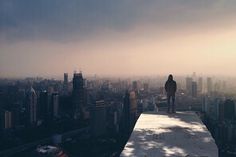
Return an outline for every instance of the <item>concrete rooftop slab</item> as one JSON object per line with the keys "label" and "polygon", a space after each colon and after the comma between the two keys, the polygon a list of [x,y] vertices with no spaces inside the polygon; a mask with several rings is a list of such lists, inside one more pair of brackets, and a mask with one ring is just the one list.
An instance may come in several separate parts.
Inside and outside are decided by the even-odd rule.
{"label": "concrete rooftop slab", "polygon": [[164,112],[160,112],[156,113],[152,112],[150,113],[145,113],[141,114],[129,139],[125,147],[120,156],[121,157],[218,157],[218,149],[213,138],[210,133],[197,115],[193,112],[178,112],[175,114],[168,114]]}

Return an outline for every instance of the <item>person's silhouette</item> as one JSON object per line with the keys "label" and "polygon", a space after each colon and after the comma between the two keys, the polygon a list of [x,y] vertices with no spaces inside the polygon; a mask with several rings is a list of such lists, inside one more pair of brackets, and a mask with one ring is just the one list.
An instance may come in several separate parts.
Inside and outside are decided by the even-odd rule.
{"label": "person's silhouette", "polygon": [[[175,81],[173,80],[173,76],[170,74],[167,81],[166,81],[165,85],[165,89],[167,94],[167,98],[168,108],[167,112],[170,113],[170,108],[172,108],[172,113],[175,113],[175,94],[177,89],[177,85]],[[172,105],[170,104],[170,100],[172,100]]]}

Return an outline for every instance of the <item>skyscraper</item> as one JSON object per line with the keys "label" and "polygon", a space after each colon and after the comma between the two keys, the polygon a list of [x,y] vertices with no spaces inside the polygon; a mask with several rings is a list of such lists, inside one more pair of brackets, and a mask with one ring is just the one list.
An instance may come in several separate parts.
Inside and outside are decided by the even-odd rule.
{"label": "skyscraper", "polygon": [[233,120],[235,117],[235,104],[233,100],[229,99],[227,99],[224,104],[224,118],[229,120]]}
{"label": "skyscraper", "polygon": [[130,107],[131,121],[134,122],[136,118],[137,114],[137,105],[136,94],[133,90],[131,93],[130,91],[130,97],[129,95],[130,99]]}
{"label": "skyscraper", "polygon": [[223,121],[225,116],[225,113],[224,108],[225,110],[224,105],[225,105],[224,102],[220,102],[218,107],[218,111],[219,117],[217,118],[221,121]]}
{"label": "skyscraper", "polygon": [[124,132],[130,132],[131,127],[131,123],[130,120],[131,122],[130,118],[131,120],[130,115],[130,95],[129,91],[126,91],[124,98],[123,114],[123,126]]}
{"label": "skyscraper", "polygon": [[207,92],[210,93],[212,92],[213,85],[212,80],[212,79],[213,78],[209,77],[207,79]]}
{"label": "skyscraper", "polygon": [[138,82],[137,81],[133,81],[132,85],[132,89],[136,92],[138,91]]}
{"label": "skyscraper", "polygon": [[31,87],[27,94],[27,112],[29,116],[28,116],[30,124],[36,123],[37,119],[37,96],[35,90]]}
{"label": "skyscraper", "polygon": [[186,90],[187,94],[191,95],[192,91],[192,85],[193,79],[191,77],[187,77],[186,80]]}
{"label": "skyscraper", "polygon": [[106,132],[106,123],[107,125],[106,120],[107,120],[106,117],[107,116],[106,113],[106,105],[104,101],[105,100],[97,100],[92,108],[92,118],[91,116],[92,120],[91,119],[92,123],[92,127],[91,129],[93,136],[100,136],[105,134]]}
{"label": "skyscraper", "polygon": [[126,91],[124,99],[123,116],[124,128],[128,130],[126,130],[127,132],[131,131],[131,130],[135,123],[137,114],[137,106],[136,93],[134,91],[128,92],[130,91]]}
{"label": "skyscraper", "polygon": [[63,93],[67,95],[68,93],[68,73],[64,73],[64,77],[63,88]]}
{"label": "skyscraper", "polygon": [[192,97],[197,97],[197,82],[193,81],[195,82],[192,82]]}
{"label": "skyscraper", "polygon": [[49,96],[49,95],[47,91],[45,90],[43,91],[41,91],[39,95],[38,110],[38,118],[39,118],[44,121],[46,121],[50,118],[49,113],[50,115],[49,110],[49,102],[50,104],[49,99],[50,101]]}
{"label": "skyscraper", "polygon": [[74,73],[73,82],[73,93],[72,91],[73,97],[73,103],[74,113],[74,117],[75,119],[82,118],[82,110],[85,104],[84,103],[84,80],[81,72],[79,73]]}
{"label": "skyscraper", "polygon": [[52,113],[54,118],[57,118],[59,115],[59,97],[58,93],[53,93],[52,96]]}
{"label": "skyscraper", "polygon": [[198,92],[201,94],[203,91],[203,79],[204,78],[200,77],[198,79]]}
{"label": "skyscraper", "polygon": [[4,128],[6,129],[8,129],[12,128],[12,112],[8,111],[4,111]]}

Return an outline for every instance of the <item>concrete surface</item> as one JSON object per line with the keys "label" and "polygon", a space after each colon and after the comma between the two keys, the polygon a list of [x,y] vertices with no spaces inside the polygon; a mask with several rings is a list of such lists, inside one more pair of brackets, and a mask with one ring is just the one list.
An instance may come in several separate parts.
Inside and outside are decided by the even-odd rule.
{"label": "concrete surface", "polygon": [[164,112],[160,112],[156,113],[144,113],[140,116],[130,137],[125,147],[120,156],[121,157],[218,157],[218,149],[213,138],[210,133],[197,115],[193,112],[178,112],[175,114],[168,114]]}

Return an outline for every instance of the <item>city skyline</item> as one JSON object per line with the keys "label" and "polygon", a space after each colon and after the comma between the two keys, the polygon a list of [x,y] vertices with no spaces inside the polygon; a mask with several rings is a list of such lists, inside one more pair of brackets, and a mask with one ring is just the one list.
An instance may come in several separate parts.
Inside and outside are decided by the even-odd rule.
{"label": "city skyline", "polygon": [[20,2],[13,0],[0,0],[0,45],[1,49],[0,54],[0,77],[51,76],[59,76],[65,72],[70,72],[74,70],[82,70],[89,74],[116,76],[157,75],[165,75],[171,73],[175,75],[183,75],[190,74],[194,71],[199,74],[204,75],[217,75],[236,76],[234,71],[236,55],[236,48],[235,44],[236,32],[236,23],[235,19],[236,13],[236,2],[232,0],[227,1],[217,0],[204,1],[184,0],[173,1],[167,0],[133,1],[135,0],[114,2],[106,1],[62,1],[50,1],[32,2],[25,0]]}

